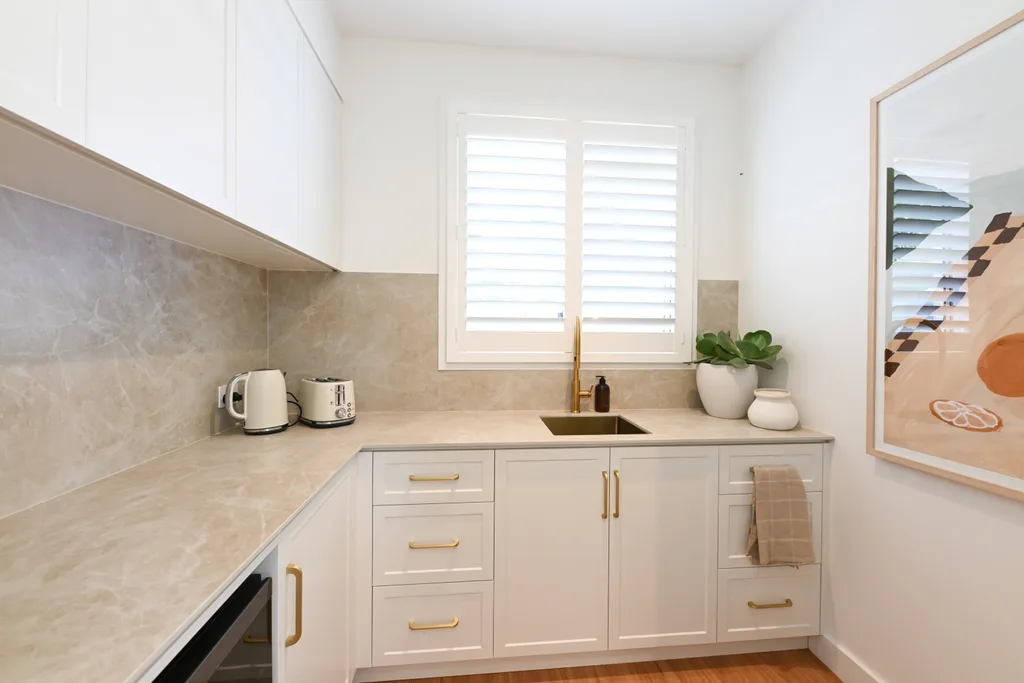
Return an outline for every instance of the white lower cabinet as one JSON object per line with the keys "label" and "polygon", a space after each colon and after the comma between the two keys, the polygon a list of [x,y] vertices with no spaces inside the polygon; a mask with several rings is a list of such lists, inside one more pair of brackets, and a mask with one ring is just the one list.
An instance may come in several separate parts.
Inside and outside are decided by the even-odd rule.
{"label": "white lower cabinet", "polygon": [[502,657],[607,650],[608,624],[608,586],[609,448],[574,448],[537,450],[499,450],[495,456],[495,657]]}
{"label": "white lower cabinet", "polygon": [[620,649],[715,643],[717,571],[717,447],[692,447],[640,447],[611,449],[612,488],[611,549],[609,596],[609,648]]}
{"label": "white lower cabinet", "polygon": [[[719,511],[718,566],[722,568],[741,568],[754,566],[747,554],[749,532],[752,515],[752,495],[719,495]],[[823,520],[823,494],[819,492],[807,493],[809,515],[811,523],[812,539],[817,563],[821,561],[822,526]]]}
{"label": "white lower cabinet", "polygon": [[354,567],[356,556],[353,534],[355,507],[356,462],[352,461],[338,476],[338,480],[312,504],[320,507],[304,510],[288,528],[278,546],[279,573],[274,592],[280,594],[276,601],[275,656],[281,664],[276,683],[351,683],[355,668]]}
{"label": "white lower cabinet", "polygon": [[819,631],[820,595],[820,565],[808,565],[800,567],[759,567],[720,570],[718,592],[718,642],[742,641],[816,635]]}
{"label": "white lower cabinet", "polygon": [[374,586],[389,585],[491,580],[493,576],[493,504],[488,503],[376,506],[373,512],[373,568]]}
{"label": "white lower cabinet", "polygon": [[466,582],[460,583],[377,587],[373,589],[373,666],[382,666],[492,658],[493,600],[493,584],[489,582]]}

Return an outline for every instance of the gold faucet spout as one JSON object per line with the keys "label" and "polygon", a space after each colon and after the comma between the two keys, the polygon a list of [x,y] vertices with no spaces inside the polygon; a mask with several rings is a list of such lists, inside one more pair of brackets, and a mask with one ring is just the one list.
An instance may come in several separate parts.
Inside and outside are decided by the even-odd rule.
{"label": "gold faucet spout", "polygon": [[571,397],[571,412],[575,414],[580,412],[580,398],[589,398],[592,396],[593,384],[589,390],[581,390],[580,385],[581,338],[581,320],[577,315],[575,323],[573,368],[572,383],[570,391]]}

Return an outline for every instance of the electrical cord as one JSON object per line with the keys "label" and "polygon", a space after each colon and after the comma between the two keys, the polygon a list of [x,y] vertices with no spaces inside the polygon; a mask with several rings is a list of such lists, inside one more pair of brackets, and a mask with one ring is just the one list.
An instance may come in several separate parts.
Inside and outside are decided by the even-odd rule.
{"label": "electrical cord", "polygon": [[302,409],[301,405],[298,401],[297,397],[291,392],[286,392],[287,396],[291,397],[291,400],[288,400],[287,403],[296,406],[298,409],[298,413],[294,422],[290,422],[288,426],[291,427],[296,425],[300,421],[302,414]]}

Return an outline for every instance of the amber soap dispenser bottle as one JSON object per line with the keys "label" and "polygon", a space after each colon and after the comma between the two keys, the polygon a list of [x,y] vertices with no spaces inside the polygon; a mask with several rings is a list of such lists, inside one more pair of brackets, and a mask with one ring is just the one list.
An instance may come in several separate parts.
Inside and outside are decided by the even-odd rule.
{"label": "amber soap dispenser bottle", "polygon": [[610,411],[610,387],[606,382],[605,376],[598,376],[599,382],[594,388],[593,396],[594,398],[594,408],[595,412],[606,413]]}

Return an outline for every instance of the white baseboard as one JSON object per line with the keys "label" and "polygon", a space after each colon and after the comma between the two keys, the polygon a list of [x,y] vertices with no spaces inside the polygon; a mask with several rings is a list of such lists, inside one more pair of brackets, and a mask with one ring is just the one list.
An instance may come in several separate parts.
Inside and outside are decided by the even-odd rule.
{"label": "white baseboard", "polygon": [[809,640],[809,649],[820,660],[844,683],[886,683],[884,679],[840,645],[836,643],[826,636],[813,636]]}
{"label": "white baseboard", "polygon": [[657,648],[606,651],[583,653],[521,657],[427,664],[368,668],[358,670],[352,683],[372,683],[388,681],[547,669],[568,667],[665,660],[803,649],[808,648],[808,637],[796,637],[783,639]]}

